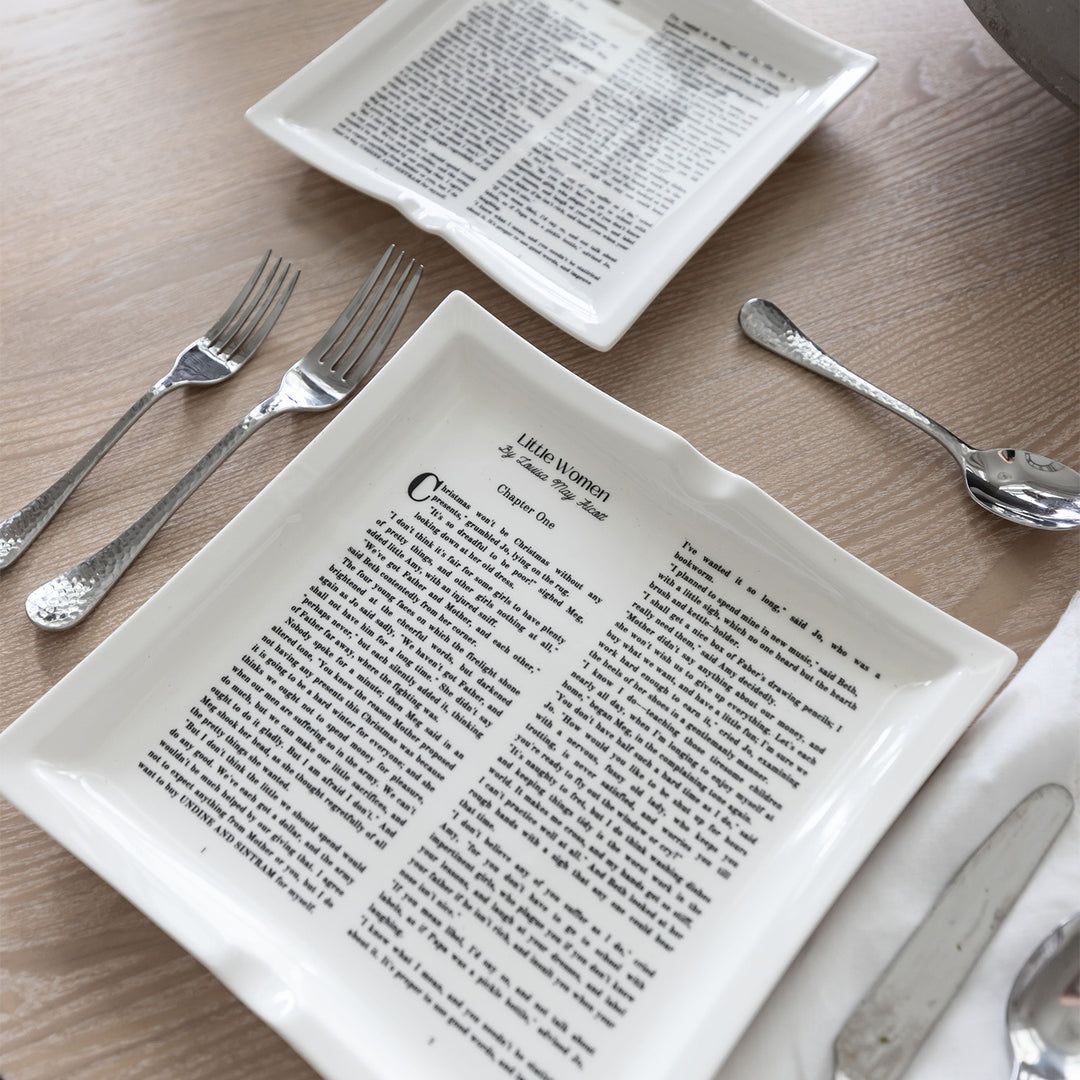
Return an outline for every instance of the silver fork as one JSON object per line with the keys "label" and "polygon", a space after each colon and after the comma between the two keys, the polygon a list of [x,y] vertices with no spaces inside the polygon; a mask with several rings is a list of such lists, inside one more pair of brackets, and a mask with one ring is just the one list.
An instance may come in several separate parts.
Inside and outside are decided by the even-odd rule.
{"label": "silver fork", "polygon": [[382,353],[402,319],[423,271],[413,260],[400,270],[403,255],[390,246],[366,281],[323,337],[284,375],[278,391],[251,411],[204,456],[155,506],[106,547],[28,595],[25,611],[33,622],[44,629],[61,630],[76,625],[94,609],[164,523],[200,485],[240,444],[271,418],[293,411],[318,411],[336,408],[358,387]]}
{"label": "silver fork", "polygon": [[290,263],[283,266],[280,257],[263,279],[271,254],[269,250],[232,303],[209,331],[181,352],[170,371],[139,398],[72,468],[33,501],[0,523],[0,569],[12,564],[41,532],[92,468],[134,423],[167,392],[182,386],[217,384],[235,374],[260,346],[276,322],[290,296],[299,274],[299,269],[289,278]]}

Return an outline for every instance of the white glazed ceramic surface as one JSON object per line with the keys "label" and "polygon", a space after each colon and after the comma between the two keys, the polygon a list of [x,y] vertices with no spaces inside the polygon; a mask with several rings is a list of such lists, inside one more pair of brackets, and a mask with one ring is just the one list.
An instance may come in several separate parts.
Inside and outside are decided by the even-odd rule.
{"label": "white glazed ceramic surface", "polygon": [[[681,551],[731,572],[713,587],[749,617],[727,635],[729,665],[790,686],[793,666],[773,657],[767,642],[790,641],[808,666],[856,688],[858,705],[837,729],[818,735],[826,751],[796,791],[781,784],[784,806],[729,882],[717,883],[714,898],[584,1069],[549,1067],[551,1075],[692,1080],[711,1075],[811,931],[878,839],[1012,668],[1014,654],[906,592],[828,541],[756,487],[709,462],[684,440],[601,393],[534,349],[459,292],[448,298],[354,401],[189,564],[0,738],[0,791],[178,940],[330,1080],[478,1080],[506,1075],[349,938],[362,911],[550,698],[572,667],[601,644]],[[580,583],[581,622],[551,609],[567,640],[531,677],[521,674],[519,694],[440,791],[383,849],[363,852],[368,870],[329,908],[307,911],[274,886],[252,857],[254,842],[216,837],[195,811],[139,767],[155,751],[163,778],[170,774],[161,746],[178,742],[192,707],[267,629],[296,609],[304,590],[392,511],[409,505],[404,490],[430,469],[486,517],[507,550],[541,552]],[[531,439],[534,464],[548,447],[589,475],[604,517],[585,511],[520,462]],[[508,856],[524,865],[539,858],[536,848],[509,834],[500,837]],[[796,705],[781,699],[771,706],[787,730],[806,726]],[[574,885],[545,863],[547,877],[571,896]],[[264,740],[273,742],[276,720],[270,716]],[[523,960],[516,979],[535,978]]]}
{"label": "white glazed ceramic surface", "polygon": [[[390,203],[422,229],[438,233],[504,287],[558,326],[597,349],[609,349],[703,242],[875,66],[875,59],[807,30],[755,0],[689,1],[668,5],[645,0],[391,0],[247,112],[250,122],[299,157],[358,190]],[[505,60],[504,71],[486,69],[493,54]],[[537,12],[543,12],[547,31],[534,31]]]}

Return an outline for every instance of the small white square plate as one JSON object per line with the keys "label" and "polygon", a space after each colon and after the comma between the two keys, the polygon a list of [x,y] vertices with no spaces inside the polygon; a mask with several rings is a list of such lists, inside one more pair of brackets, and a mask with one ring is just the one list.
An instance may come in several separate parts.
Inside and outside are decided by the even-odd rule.
{"label": "small white square plate", "polygon": [[501,285],[558,326],[596,349],[609,350],[703,242],[877,64],[873,57],[828,40],[754,0],[684,0],[670,5],[644,0],[388,0],[361,24],[248,111],[248,120],[297,156],[345,183],[395,206],[418,227],[441,235]]}

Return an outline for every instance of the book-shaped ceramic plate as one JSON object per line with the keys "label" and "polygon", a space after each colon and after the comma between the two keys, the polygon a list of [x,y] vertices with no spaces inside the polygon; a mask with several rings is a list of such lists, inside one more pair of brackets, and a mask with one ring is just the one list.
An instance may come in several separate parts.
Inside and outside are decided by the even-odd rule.
{"label": "book-shaped ceramic plate", "polygon": [[452,294],[325,430],[175,577],[0,738],[0,791],[176,938],[331,1080],[537,1077],[708,1078],[830,904],[902,808],[1012,668],[1014,654],[898,587],[824,538],[753,485],[711,463],[682,439],[591,387],[527,344],[462,294]]}
{"label": "book-shaped ceramic plate", "polygon": [[644,0],[389,0],[351,32],[248,111],[248,118],[262,131],[316,168],[396,207],[417,226],[441,235],[504,287],[560,327],[597,349],[609,349],[700,245],[874,67],[874,58],[824,38],[753,0],[664,4]]}

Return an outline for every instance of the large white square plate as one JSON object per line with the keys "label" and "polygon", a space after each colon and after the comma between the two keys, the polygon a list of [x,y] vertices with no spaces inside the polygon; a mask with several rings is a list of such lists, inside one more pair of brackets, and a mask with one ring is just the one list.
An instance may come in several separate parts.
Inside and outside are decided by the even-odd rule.
{"label": "large white square plate", "polygon": [[755,0],[625,0],[388,0],[361,24],[248,111],[250,122],[295,154],[333,177],[395,206],[416,225],[441,235],[504,287],[563,329],[597,349],[609,349],[701,244],[875,66],[874,58],[821,37]]}
{"label": "large white square plate", "polygon": [[[681,438],[598,391],[534,349],[463,295],[453,293],[327,428],[172,580],[0,737],[0,791],[170,933],[331,1080],[489,1080],[516,1075],[634,1080],[702,1080],[712,1074],[814,926],[901,809],[1011,670],[1014,654],[900,588],[831,543],[754,486],[711,463]],[[355,586],[362,572],[378,609],[361,637]],[[620,989],[557,981],[588,962]],[[421,716],[426,730],[410,750],[402,733]]]}

